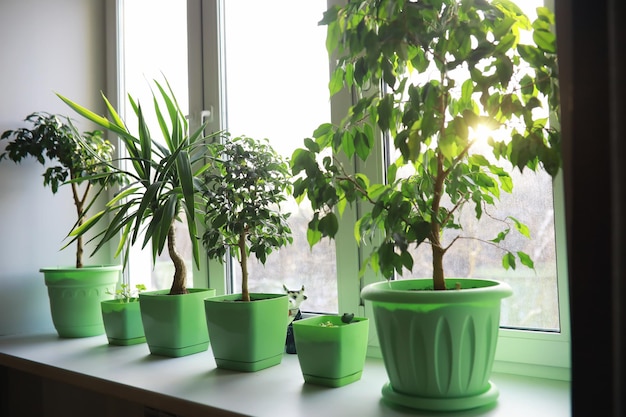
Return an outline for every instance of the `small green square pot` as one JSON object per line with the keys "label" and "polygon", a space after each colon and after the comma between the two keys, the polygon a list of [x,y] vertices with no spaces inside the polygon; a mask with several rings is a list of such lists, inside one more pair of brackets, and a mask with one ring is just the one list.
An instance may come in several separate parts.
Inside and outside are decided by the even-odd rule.
{"label": "small green square pot", "polygon": [[[340,387],[359,380],[361,378],[367,350],[369,323],[368,318],[356,317],[348,324],[342,322],[340,316],[328,315],[322,315],[293,322],[293,327],[297,353],[302,373],[306,383],[334,387]],[[325,325],[330,322],[332,326]]]}
{"label": "small green square pot", "polygon": [[288,297],[284,294],[266,294],[252,293],[250,302],[241,302],[241,294],[235,294],[208,298],[204,300],[208,331],[211,336],[211,346],[216,363],[219,368],[241,371],[252,372],[267,368],[281,363],[284,352],[288,320]]}
{"label": "small green square pot", "polygon": [[107,337],[109,344],[127,346],[146,342],[142,321],[139,302],[137,298],[132,298],[130,302],[123,302],[120,300],[107,300],[101,302],[102,316]]}
{"label": "small green square pot", "polygon": [[139,293],[141,315],[147,343],[151,354],[173,357],[186,356],[208,350],[209,340],[204,312],[203,299],[215,295],[215,289],[208,289],[188,288],[189,293],[180,295],[169,295],[169,290],[147,291]]}

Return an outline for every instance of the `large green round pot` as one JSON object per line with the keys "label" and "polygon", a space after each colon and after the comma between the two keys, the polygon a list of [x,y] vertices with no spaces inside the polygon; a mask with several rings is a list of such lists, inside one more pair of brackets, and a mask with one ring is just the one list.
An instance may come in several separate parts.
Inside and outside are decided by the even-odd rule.
{"label": "large green round pot", "polygon": [[86,266],[82,268],[65,267],[51,268],[43,268],[39,271],[44,274],[45,283],[48,289],[52,319],[59,336],[66,338],[74,338],[95,336],[105,333],[101,310],[101,301],[113,298],[107,291],[113,293],[120,278],[121,264],[112,266]]}
{"label": "large green round pot", "polygon": [[[379,282],[366,286],[362,291],[362,297],[372,302],[375,323],[381,350],[389,381],[383,388],[383,400],[411,408],[441,411],[451,411],[475,408],[495,402],[499,393],[496,386],[489,381],[498,337],[501,299],[512,295],[512,290],[507,284],[491,280],[469,279],[447,279],[446,284],[449,290],[432,291],[432,279],[417,279]],[[460,291],[454,288],[460,284]]]}

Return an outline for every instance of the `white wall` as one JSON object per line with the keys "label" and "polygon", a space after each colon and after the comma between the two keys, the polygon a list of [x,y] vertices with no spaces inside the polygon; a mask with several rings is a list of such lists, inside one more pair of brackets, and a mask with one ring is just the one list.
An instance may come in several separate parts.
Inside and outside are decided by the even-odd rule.
{"label": "white wall", "polygon": [[[0,0],[0,132],[22,126],[24,117],[34,111],[44,111],[74,116],[82,129],[94,128],[81,123],[80,118],[54,95],[58,92],[90,108],[105,113],[98,93],[106,88],[105,53],[105,0]],[[50,316],[47,292],[39,268],[47,266],[74,265],[74,247],[59,251],[63,241],[75,220],[75,213],[69,188],[63,186],[55,196],[43,184],[43,167],[31,159],[19,165],[5,159],[0,165],[0,335],[54,330]],[[99,258],[84,263],[107,263],[111,260]],[[0,142],[0,153],[4,148],[4,143]]]}

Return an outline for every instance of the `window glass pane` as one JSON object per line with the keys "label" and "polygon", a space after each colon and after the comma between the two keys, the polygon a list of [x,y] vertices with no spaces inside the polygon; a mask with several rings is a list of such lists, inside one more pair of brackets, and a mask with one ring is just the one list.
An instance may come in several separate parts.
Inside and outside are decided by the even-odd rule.
{"label": "window glass pane", "polygon": [[[227,126],[232,135],[245,135],[259,139],[268,138],[275,149],[286,157],[290,157],[294,149],[302,146],[302,140],[310,135],[319,124],[330,119],[330,107],[328,97],[328,58],[325,46],[326,30],[317,25],[327,7],[325,0],[310,0],[299,2],[296,8],[292,0],[257,1],[253,0],[224,0],[225,31]],[[250,270],[250,291],[265,292],[282,292],[283,283],[290,289],[297,289],[304,285],[308,299],[302,306],[303,310],[323,312],[338,312],[334,242],[318,244],[311,251],[306,239],[306,229],[312,214],[306,203],[299,206],[291,198],[282,209],[291,212],[290,222],[294,235],[294,244],[270,255],[264,267],[254,260]],[[235,261],[233,291],[240,292],[240,270]],[[289,16],[280,15],[280,10],[290,10]]]}
{"label": "window glass pane", "polygon": [[[495,279],[509,283],[513,287],[514,295],[502,301],[501,326],[506,327],[550,331],[560,331],[556,259],[552,181],[548,173],[525,170],[523,174],[500,162],[504,169],[508,169],[513,179],[514,189],[512,194],[502,193],[500,201],[496,206],[487,208],[480,222],[476,220],[473,206],[469,205],[459,212],[460,223],[464,226],[462,231],[445,231],[443,237],[444,246],[448,245],[457,236],[474,237],[478,239],[460,238],[444,258],[445,277],[470,277]],[[534,271],[519,264],[516,270],[505,270],[502,265],[503,250],[486,242],[495,238],[502,229],[502,220],[508,216],[512,216],[526,224],[530,228],[532,240],[512,232],[505,241],[503,247],[525,252],[531,256],[535,265]],[[414,251],[414,265],[412,273],[405,272],[399,279],[432,277],[431,247],[425,244]],[[543,5],[543,0],[527,0],[518,3],[532,21],[536,18],[536,8]],[[478,143],[473,148],[487,157],[491,153],[487,145]],[[521,42],[530,42],[527,38]],[[389,150],[394,145],[391,141]],[[506,139],[499,136],[497,140]]]}
{"label": "window glass pane", "polygon": [[[131,124],[137,120],[127,101],[128,94],[140,101],[145,110],[151,134],[156,136],[161,133],[153,110],[151,89],[154,80],[163,81],[165,76],[170,84],[185,115],[188,111],[187,19],[186,0],[122,0],[121,5],[121,48],[120,52],[121,72],[121,90],[120,99],[123,103],[123,116],[132,131],[136,132],[136,127]],[[142,250],[139,243],[132,248],[128,269],[131,285],[142,282],[151,289],[168,289],[171,285],[174,269],[166,249],[156,260],[153,269],[151,249]],[[190,240],[183,223],[177,223],[177,249],[185,257],[190,278],[193,265]]]}

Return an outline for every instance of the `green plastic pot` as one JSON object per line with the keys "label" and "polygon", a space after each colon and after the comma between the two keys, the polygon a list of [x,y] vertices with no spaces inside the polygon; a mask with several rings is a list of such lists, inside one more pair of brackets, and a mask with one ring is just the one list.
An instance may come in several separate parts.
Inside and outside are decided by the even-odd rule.
{"label": "green plastic pot", "polygon": [[491,280],[467,279],[447,279],[447,288],[455,288],[456,283],[460,284],[461,290],[433,291],[431,279],[380,282],[366,286],[362,291],[362,297],[372,302],[375,323],[382,354],[389,381],[383,388],[383,398],[392,403],[418,409],[442,411],[452,411],[476,408],[496,401],[499,393],[497,387],[489,381],[498,337],[501,299],[512,295],[511,288],[506,284]]}
{"label": "green plastic pot", "polygon": [[215,295],[215,289],[188,288],[189,293],[180,295],[169,295],[169,290],[145,291],[139,294],[141,316],[147,343],[151,354],[172,357],[186,356],[208,350],[209,340],[204,312],[203,299]]}
{"label": "green plastic pot", "polygon": [[100,303],[104,300],[111,299],[113,295],[107,294],[107,290],[114,290],[120,278],[121,265],[113,266],[86,266],[82,268],[67,267],[49,268],[39,269],[43,274],[49,297],[52,320],[58,335],[64,338],[72,338],[89,337],[104,334],[105,330],[103,322]]}
{"label": "green plastic pot", "polygon": [[130,302],[123,302],[120,300],[107,300],[101,302],[101,306],[102,314],[105,330],[109,344],[123,346],[144,343],[146,340],[141,317],[140,305],[137,298],[132,298]]}
{"label": "green plastic pot", "polygon": [[[361,378],[367,350],[369,323],[368,318],[355,317],[351,323],[347,324],[342,322],[340,316],[328,315],[322,315],[293,322],[293,327],[297,353],[300,366],[305,382],[307,383],[332,387],[340,387],[359,380]],[[328,322],[332,323],[332,327],[325,326]]]}
{"label": "green plastic pot", "polygon": [[250,302],[241,302],[241,294],[232,294],[204,299],[207,325],[211,340],[211,346],[217,366],[224,369],[249,372],[257,371],[280,364],[284,353],[288,319],[288,297],[284,294],[272,294],[252,293]]}

